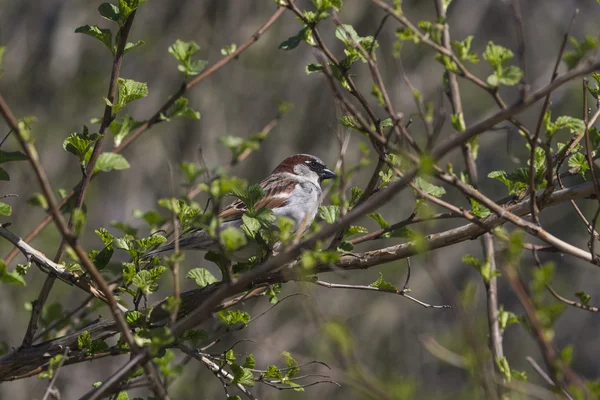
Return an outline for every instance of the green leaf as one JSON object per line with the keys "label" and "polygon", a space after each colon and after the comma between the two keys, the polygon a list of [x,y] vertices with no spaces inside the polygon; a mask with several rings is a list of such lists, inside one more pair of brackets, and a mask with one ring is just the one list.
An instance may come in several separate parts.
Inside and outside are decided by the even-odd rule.
{"label": "green leaf", "polygon": [[236,51],[237,47],[238,46],[234,43],[227,45],[221,49],[221,54],[224,56],[228,56],[232,54]]}
{"label": "green leaf", "polygon": [[442,187],[434,185],[428,182],[420,177],[416,177],[413,182],[415,186],[424,192],[435,197],[439,198],[446,193],[445,189]]}
{"label": "green leaf", "polygon": [[194,184],[198,177],[203,173],[204,173],[204,169],[197,166],[196,164],[187,162],[182,162],[177,166],[185,173],[187,180],[187,184],[190,185]]}
{"label": "green leaf", "polygon": [[488,178],[496,179],[501,182],[508,188],[509,194],[514,195],[519,195],[524,192],[528,188],[529,180],[529,173],[528,168],[519,168],[511,173],[510,175],[503,171],[493,171],[488,174]]}
{"label": "green leaf", "polygon": [[578,292],[574,294],[577,296],[576,297],[580,300],[581,304],[586,305],[588,305],[591,299],[591,295],[585,292]]}
{"label": "green leaf", "polygon": [[474,64],[479,63],[479,58],[477,54],[470,51],[473,38],[473,36],[468,36],[462,41],[454,41],[456,40],[451,41],[452,46],[459,59],[463,61],[468,61]]}
{"label": "green leaf", "polygon": [[143,121],[138,121],[127,115],[120,120],[114,120],[109,126],[110,131],[114,134],[114,143],[115,147],[120,146],[122,142],[132,131],[136,129],[144,123]]}
{"label": "green leaf", "polygon": [[82,233],[86,222],[87,216],[85,212],[81,209],[77,208],[78,209],[73,210],[72,219],[73,226],[73,230],[76,236],[80,236]]}
{"label": "green leaf", "polygon": [[98,10],[101,16],[106,19],[115,22],[119,22],[120,20],[120,12],[119,7],[110,3],[102,3],[98,8]]}
{"label": "green leaf", "polygon": [[94,169],[95,172],[99,171],[108,172],[114,170],[122,170],[127,169],[131,166],[126,159],[120,154],[109,152],[105,152],[100,154]]}
{"label": "green leaf", "polygon": [[498,82],[503,85],[512,86],[518,84],[521,79],[523,74],[520,68],[515,66],[510,66],[502,70],[502,74],[498,78]]}
{"label": "green leaf", "polygon": [[79,27],[75,30],[75,33],[82,33],[93,37],[101,42],[113,53],[112,38],[112,34],[110,29],[103,29],[95,25],[92,26],[88,25],[83,26]]}
{"label": "green leaf", "polygon": [[184,117],[192,119],[199,120],[200,118],[200,114],[198,111],[194,110],[188,106],[188,99],[184,97],[179,97],[175,102],[168,111],[166,116],[163,116],[163,119],[168,120],[178,117]]}
{"label": "green leaf", "polygon": [[253,354],[249,354],[246,358],[243,367],[252,369],[254,368],[256,364]]}
{"label": "green leaf", "polygon": [[499,45],[494,44],[491,40],[487,45],[485,52],[483,54],[484,59],[486,60],[496,69],[503,67],[505,63],[515,56],[511,50]]}
{"label": "green leaf", "polygon": [[466,129],[464,118],[462,113],[457,113],[459,114],[452,114],[451,117],[451,121],[452,125],[457,132],[464,132]]}
{"label": "green leaf", "polygon": [[490,63],[494,69],[494,73],[488,77],[487,82],[492,86],[499,86],[500,84],[507,85],[514,85],[518,83],[522,76],[522,72],[517,66],[511,66],[505,67],[506,62],[514,57],[514,53],[510,50],[501,46],[497,45],[490,40],[483,55],[484,59]]}
{"label": "green leaf", "polygon": [[582,42],[580,42],[572,36],[570,39],[571,43],[574,47],[574,51],[569,51],[564,53],[563,58],[569,70],[575,68],[583,58],[596,48],[598,44],[598,40],[590,35],[586,35],[586,36]]}
{"label": "green leaf", "polygon": [[157,278],[152,276],[151,272],[147,270],[143,270],[136,273],[131,282],[136,286],[143,292],[147,294],[150,294],[158,289]]}
{"label": "green leaf", "polygon": [[361,226],[350,226],[345,230],[343,238],[347,238],[354,235],[361,233],[368,233],[368,229],[365,228]]}
{"label": "green leaf", "polygon": [[120,391],[117,396],[116,400],[129,400],[129,396],[127,392],[125,391]]}
{"label": "green leaf", "polygon": [[8,162],[17,161],[23,161],[28,160],[28,157],[24,154],[18,151],[10,152],[8,152],[0,150],[0,164]]}
{"label": "green leaf", "polygon": [[148,88],[146,83],[122,78],[118,78],[117,85],[118,93],[118,97],[115,104],[109,104],[108,100],[106,100],[108,105],[111,106],[114,113],[118,113],[122,109],[131,102],[148,96]]}
{"label": "green leaf", "polygon": [[[126,54],[131,50],[140,46],[144,45],[146,43],[142,40],[138,40],[140,41],[132,42],[128,42],[125,44],[123,54]],[[114,48],[114,53],[116,53],[118,45],[115,45]]]}
{"label": "green leaf", "polygon": [[371,283],[370,286],[377,288],[384,291],[397,292],[398,292],[398,289],[392,284],[388,282],[383,279],[383,275],[380,271],[378,278],[375,282]]}
{"label": "green leaf", "polygon": [[243,232],[238,229],[231,227],[225,229],[220,232],[220,240],[224,247],[226,252],[233,252],[239,249],[247,244],[247,239]]}
{"label": "green leaf", "polygon": [[201,288],[202,288],[212,283],[219,282],[207,269],[201,268],[194,268],[188,272],[186,278],[195,280],[196,284]]}
{"label": "green leaf", "polygon": [[290,37],[279,45],[279,49],[286,50],[291,50],[296,48],[302,41],[306,40],[308,34],[312,35],[310,28],[305,27],[299,31],[296,35]]}
{"label": "green leaf", "polygon": [[128,324],[132,327],[140,327],[143,325],[144,321],[144,315],[139,311],[128,311],[126,314],[126,320]]}
{"label": "green leaf", "polygon": [[12,213],[12,207],[6,203],[0,202],[0,215],[3,216],[10,216]]}
{"label": "green leaf", "polygon": [[368,214],[367,216],[378,223],[381,229],[385,229],[389,227],[389,225],[387,222],[380,213],[371,213],[373,214]]}
{"label": "green leaf", "polygon": [[231,382],[231,384],[240,384],[246,386],[254,386],[255,383],[253,373],[249,369],[245,368],[234,363],[230,366],[232,371],[234,378]]}
{"label": "green leaf", "polygon": [[497,270],[492,273],[490,263],[487,259],[486,261],[480,260],[475,257],[471,255],[465,255],[463,258],[463,262],[471,265],[480,273],[485,284],[487,285],[493,277],[499,276],[502,274]]}
{"label": "green leaf", "polygon": [[191,75],[197,75],[204,69],[208,62],[204,60],[193,61],[192,56],[201,49],[194,41],[186,42],[177,39],[175,43],[168,47],[168,51],[181,63],[178,67],[178,69],[186,74],[186,76]]}
{"label": "green leaf", "polygon": [[16,271],[8,272],[7,267],[4,260],[0,260],[0,282],[3,283],[17,285],[22,286],[26,286],[26,283],[22,276]]}
{"label": "green leaf", "polygon": [[503,333],[506,328],[511,325],[520,323],[520,320],[518,316],[512,312],[504,310],[504,306],[500,305],[498,315],[498,319],[501,332]]}
{"label": "green leaf", "polygon": [[151,210],[144,212],[140,210],[136,209],[133,213],[134,217],[139,219],[143,219],[148,225],[152,231],[154,231],[165,222],[165,219],[161,216],[159,212],[155,210]]}
{"label": "green leaf", "polygon": [[150,333],[151,344],[150,347],[150,354],[156,355],[165,347],[173,343],[175,340],[171,330],[167,327],[160,327],[151,330]]}
{"label": "green leaf", "polygon": [[[306,74],[308,75],[312,73],[321,72],[325,71],[324,67],[320,64],[316,63],[308,63],[305,69]],[[351,117],[346,117],[349,118],[353,118]]]}
{"label": "green leaf", "polygon": [[341,211],[339,206],[333,205],[329,205],[327,206],[320,206],[319,209],[319,217],[328,223],[331,224],[335,223],[340,217]]}
{"label": "green leaf", "polygon": [[95,144],[102,136],[97,133],[90,134],[88,128],[84,124],[82,133],[73,133],[63,141],[63,147],[66,151],[71,153],[75,155],[79,158],[80,163],[83,164],[89,156],[90,151]]}
{"label": "green leaf", "polygon": [[5,181],[9,181],[10,179],[9,174],[2,168],[0,168],[0,180]]}
{"label": "green leaf", "polygon": [[582,174],[580,175],[585,176],[585,174],[589,169],[589,164],[585,155],[581,153],[575,153],[569,158],[568,162],[568,166],[572,168],[577,168],[577,173]]}
{"label": "green leaf", "polygon": [[119,0],[120,19],[122,23],[128,18],[130,14],[143,4],[147,0]]}
{"label": "green leaf", "polygon": [[245,326],[250,320],[250,314],[237,310],[222,310],[218,312],[219,319],[228,326],[231,327],[239,323]]}
{"label": "green leaf", "polygon": [[78,350],[82,350],[86,348],[90,348],[92,340],[89,331],[84,331],[83,333],[79,335],[77,339],[78,345]]}
{"label": "green leaf", "polygon": [[246,207],[253,212],[257,203],[265,194],[263,190],[260,185],[256,184],[251,184],[246,189],[237,187],[232,189],[232,194],[243,202]]}

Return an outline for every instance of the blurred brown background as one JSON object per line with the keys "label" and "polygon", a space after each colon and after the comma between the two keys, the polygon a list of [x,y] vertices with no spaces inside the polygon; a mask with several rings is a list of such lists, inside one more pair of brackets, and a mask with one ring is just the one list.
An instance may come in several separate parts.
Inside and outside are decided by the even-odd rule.
{"label": "blurred brown background", "polygon": [[[333,166],[339,151],[334,103],[323,76],[305,74],[304,67],[316,57],[306,43],[287,53],[277,47],[302,26],[287,12],[262,38],[238,59],[193,89],[186,97],[202,116],[200,121],[180,119],[155,126],[124,153],[132,168],[94,179],[86,203],[90,214],[83,246],[100,246],[93,230],[117,219],[142,227],[131,212],[154,208],[157,199],[171,195],[167,163],[197,160],[201,148],[210,167],[228,161],[229,151],[217,140],[221,135],[247,136],[257,132],[277,114],[276,97],[294,104],[263,145],[232,173],[258,182],[286,155],[303,152],[314,154]],[[306,372],[327,373],[344,384],[342,389],[326,384],[310,387],[305,393],[281,392],[259,385],[253,390],[260,399],[299,398],[369,398],[345,379],[340,354],[323,334],[321,323],[332,319],[346,323],[355,340],[355,356],[390,398],[479,398],[467,373],[437,360],[423,348],[420,339],[428,335],[457,353],[466,346],[458,315],[452,310],[424,309],[402,298],[391,295],[300,286],[294,282],[285,286],[282,294],[305,291],[311,298],[292,297],[244,330],[226,337],[214,350],[223,350],[240,337],[257,341],[240,345],[237,351],[256,353],[258,367],[282,362],[281,351],[288,350],[302,362],[318,359],[333,369],[308,368]],[[41,1],[0,1],[0,44],[7,46],[0,91],[18,116],[34,115],[39,119],[34,128],[36,145],[55,189],[72,187],[81,177],[76,158],[63,152],[62,139],[102,113],[112,59],[107,49],[90,37],[73,33],[77,26],[88,24],[110,25],[96,11],[100,1],[49,0]],[[148,119],[180,85],[182,76],[166,48],[177,39],[194,40],[202,47],[197,56],[212,63],[221,58],[220,49],[232,43],[242,44],[275,10],[274,1],[208,0],[153,1],[142,6],[136,17],[129,39],[147,42],[125,56],[121,77],[148,82],[150,97],[133,103],[125,111],[137,119]],[[520,2],[525,25],[527,80],[535,90],[547,83],[564,33],[575,7],[581,7],[572,35],[597,34],[598,5],[592,1],[537,0]],[[430,273],[460,290],[470,279],[478,284],[476,306],[469,319],[485,346],[486,325],[484,288],[477,274],[460,260],[465,253],[481,255],[479,240],[435,251],[432,259],[414,258],[410,286],[415,297],[436,304],[451,302],[432,281]],[[454,0],[449,12],[452,38],[459,39],[474,34],[473,49],[481,54],[488,40],[517,50],[514,21],[510,5],[498,0]],[[597,315],[569,308],[556,325],[557,345],[574,344],[574,369],[587,378],[598,378],[596,331],[600,326]],[[36,298],[46,275],[32,267],[25,289],[4,285],[0,287],[0,340],[18,347],[30,316],[23,304]],[[483,136],[478,163],[482,189],[491,198],[505,197],[505,188],[485,176],[492,170],[517,167],[513,157],[524,159],[523,143],[514,132],[496,131]],[[3,183],[2,193],[18,193],[19,199],[9,199],[15,213],[1,222],[12,222],[12,231],[23,237],[45,216],[42,210],[24,203],[39,187],[25,162],[8,165],[11,181]],[[407,43],[401,52],[405,70],[427,100],[440,101],[442,69],[430,50]],[[105,379],[127,360],[125,355],[63,368],[57,385],[66,400],[76,398],[91,388],[91,383]],[[390,18],[380,36],[379,64],[397,110],[409,115],[417,111],[391,54],[397,23]],[[220,382],[205,368],[192,361],[170,390],[173,400],[225,398]],[[596,270],[575,259],[557,257],[555,288],[568,295],[581,290],[597,296]],[[524,359],[528,355],[540,360],[537,345],[522,327],[514,326],[505,331],[505,352],[513,368],[526,370],[532,382],[542,382]],[[550,231],[584,248],[588,233],[566,204],[541,214],[543,223]],[[339,19],[354,26],[360,35],[373,35],[384,13],[367,0],[347,0]],[[368,284],[382,271],[388,280],[402,286],[406,271],[404,260],[366,271],[323,275],[322,280]],[[467,126],[495,110],[491,97],[467,82],[461,81]],[[48,382],[35,378],[0,384],[0,398],[15,400],[41,398]],[[581,115],[580,84],[574,82],[552,95],[552,115]],[[408,217],[414,204],[412,195],[406,191],[380,210],[390,223]],[[403,8],[413,22],[436,19],[432,1],[404,1]],[[66,310],[83,298],[83,294],[57,281],[49,302],[59,301]],[[59,239],[57,231],[51,226],[31,244],[53,257]],[[500,280],[500,300],[509,311],[523,312],[504,281]],[[332,22],[326,21],[321,29],[328,45],[340,56],[341,46],[334,36]],[[367,66],[357,64],[357,82],[366,95],[372,84]],[[353,134],[346,161],[353,164],[360,158],[359,134]],[[248,303],[244,308],[254,315],[269,307],[266,297]],[[186,267],[209,266],[198,253],[187,253]],[[364,187],[375,163],[355,177],[354,184]],[[485,80],[491,69],[483,61],[471,69]],[[521,119],[533,129],[539,111],[524,114]],[[425,227],[432,232],[460,224],[460,220]],[[396,243],[398,239],[367,243],[356,250]],[[468,208],[465,199],[451,191],[446,198]],[[509,102],[517,98],[517,88],[501,91]],[[460,151],[447,158],[461,171]],[[3,150],[17,150],[16,141],[8,140]],[[421,125],[416,121],[410,131],[420,137]],[[527,255],[521,264],[526,271],[533,264]],[[11,250],[5,241],[0,241],[1,255]],[[447,123],[440,138],[453,132]],[[583,209],[590,213],[594,205],[582,202]],[[165,277],[163,295],[167,295],[170,287]],[[363,224],[375,230],[372,220]],[[107,308],[98,313],[109,316]]]}

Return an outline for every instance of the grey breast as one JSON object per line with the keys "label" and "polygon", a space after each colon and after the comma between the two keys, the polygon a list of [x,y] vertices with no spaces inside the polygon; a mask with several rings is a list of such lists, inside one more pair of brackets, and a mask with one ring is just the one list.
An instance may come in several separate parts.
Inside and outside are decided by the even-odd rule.
{"label": "grey breast", "polygon": [[275,215],[284,216],[293,220],[296,222],[296,228],[305,221],[305,229],[311,224],[315,217],[318,208],[318,204],[321,193],[320,187],[314,183],[309,181],[297,182],[293,194],[287,204],[283,207],[274,210]]}

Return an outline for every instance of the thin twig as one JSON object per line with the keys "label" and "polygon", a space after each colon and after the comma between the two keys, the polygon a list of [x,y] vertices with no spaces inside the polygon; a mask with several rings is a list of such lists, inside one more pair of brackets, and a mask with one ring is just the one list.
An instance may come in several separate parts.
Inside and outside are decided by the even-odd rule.
{"label": "thin twig", "polygon": [[394,291],[381,289],[377,287],[365,285],[337,284],[326,282],[317,279],[313,280],[307,280],[305,281],[313,284],[329,288],[338,289],[350,289],[357,290],[376,291],[395,294],[405,297],[414,302],[426,308],[433,308],[437,309],[450,308],[450,305],[432,305],[419,300],[407,294],[405,290],[398,290]]}
{"label": "thin twig", "polygon": [[58,377],[60,369],[61,369],[64,364],[68,354],[70,350],[69,347],[66,347],[61,359],[57,367],[54,369],[53,376],[49,384],[42,400],[47,400],[49,395],[52,391]]}
{"label": "thin twig", "polygon": [[588,311],[593,312],[600,312],[600,308],[577,302],[568,299],[560,295],[549,285],[547,285],[547,288],[554,297],[558,300],[568,305]]}

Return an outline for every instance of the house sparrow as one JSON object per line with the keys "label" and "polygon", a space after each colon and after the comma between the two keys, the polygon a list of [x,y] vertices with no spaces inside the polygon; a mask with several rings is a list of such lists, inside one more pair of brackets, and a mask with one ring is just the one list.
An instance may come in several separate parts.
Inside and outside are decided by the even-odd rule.
{"label": "house sparrow", "polygon": [[[302,233],[310,226],[314,219],[321,203],[321,188],[320,183],[324,180],[336,177],[335,173],[326,167],[324,163],[317,157],[306,154],[298,154],[287,158],[280,163],[267,178],[263,179],[259,184],[265,195],[256,203],[256,210],[265,207],[270,208],[275,216],[281,216],[289,218],[295,223],[294,230],[302,229]],[[217,248],[215,240],[204,230],[198,230],[185,233],[179,238],[180,249],[213,250]],[[219,212],[219,217],[222,221],[220,228],[222,230],[231,227],[239,229],[243,225],[242,216],[248,209],[241,200],[236,200]],[[146,254],[146,258],[175,248],[173,241]],[[246,257],[240,253],[233,258],[246,260],[251,254]]]}

